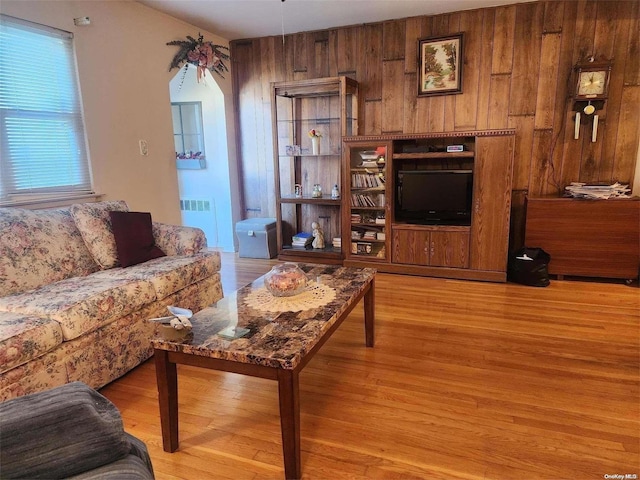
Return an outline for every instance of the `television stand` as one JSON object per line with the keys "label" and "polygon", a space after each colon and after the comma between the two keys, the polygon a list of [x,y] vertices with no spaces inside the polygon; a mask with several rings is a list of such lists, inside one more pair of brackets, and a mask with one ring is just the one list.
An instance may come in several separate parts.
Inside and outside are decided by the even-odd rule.
{"label": "television stand", "polygon": [[[342,190],[343,205],[342,246],[345,250],[345,266],[369,266],[383,272],[475,280],[506,282],[515,131],[507,129],[343,137],[343,176],[347,181]],[[459,197],[453,198],[448,211],[441,205],[433,208],[425,204],[422,211],[416,209],[421,200],[401,190],[407,186],[407,174],[431,171],[435,176],[444,172],[472,173],[471,198],[469,213],[452,218],[439,212],[462,212]],[[449,145],[463,145],[463,151],[446,152]],[[377,169],[364,164],[376,158]],[[424,211],[432,211],[437,220],[426,215]],[[441,194],[445,197],[453,191],[449,189]]]}

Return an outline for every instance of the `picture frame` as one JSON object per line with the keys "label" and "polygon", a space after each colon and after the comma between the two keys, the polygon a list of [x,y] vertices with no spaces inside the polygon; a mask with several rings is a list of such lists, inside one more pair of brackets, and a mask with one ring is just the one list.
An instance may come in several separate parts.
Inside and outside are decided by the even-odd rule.
{"label": "picture frame", "polygon": [[418,39],[418,96],[446,95],[462,93],[463,39],[463,32],[451,35]]}

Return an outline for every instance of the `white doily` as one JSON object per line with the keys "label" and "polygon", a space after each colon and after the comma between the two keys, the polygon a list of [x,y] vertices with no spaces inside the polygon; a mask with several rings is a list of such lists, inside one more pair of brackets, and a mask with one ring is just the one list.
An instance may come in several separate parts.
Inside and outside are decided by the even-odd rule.
{"label": "white doily", "polygon": [[278,313],[286,311],[295,312],[321,307],[332,301],[336,296],[335,290],[327,285],[309,282],[305,291],[297,295],[288,297],[275,297],[264,287],[259,288],[249,293],[244,302],[249,306],[259,310]]}

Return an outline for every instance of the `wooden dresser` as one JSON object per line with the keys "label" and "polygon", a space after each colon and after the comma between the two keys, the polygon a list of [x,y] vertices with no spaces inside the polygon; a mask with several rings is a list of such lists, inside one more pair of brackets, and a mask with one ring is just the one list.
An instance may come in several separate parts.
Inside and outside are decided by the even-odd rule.
{"label": "wooden dresser", "polygon": [[527,198],[525,245],[529,247],[541,247],[551,255],[549,273],[557,275],[560,279],[564,275],[613,278],[629,280],[638,278],[640,266],[640,199],[589,200],[569,198]]}

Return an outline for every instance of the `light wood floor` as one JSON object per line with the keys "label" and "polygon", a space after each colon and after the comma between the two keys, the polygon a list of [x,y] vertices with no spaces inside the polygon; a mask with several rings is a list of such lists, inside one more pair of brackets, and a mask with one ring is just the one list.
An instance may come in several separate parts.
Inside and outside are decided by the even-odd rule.
{"label": "light wood floor", "polygon": [[[376,282],[376,345],[372,350],[364,347],[363,311],[358,306],[300,375],[302,472],[305,479],[603,479],[607,475],[640,474],[640,324],[640,289],[619,283],[599,283],[570,280],[554,282],[547,288],[378,274]],[[151,360],[101,390],[122,412],[126,430],[147,443],[158,479],[284,479],[276,383],[264,380],[179,365],[180,451],[170,454],[162,451],[154,366]],[[223,288],[230,292],[269,270],[273,261],[238,259],[233,254],[223,254]]]}

